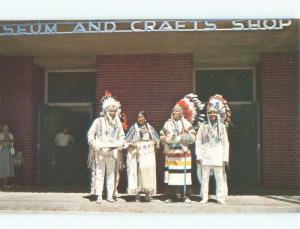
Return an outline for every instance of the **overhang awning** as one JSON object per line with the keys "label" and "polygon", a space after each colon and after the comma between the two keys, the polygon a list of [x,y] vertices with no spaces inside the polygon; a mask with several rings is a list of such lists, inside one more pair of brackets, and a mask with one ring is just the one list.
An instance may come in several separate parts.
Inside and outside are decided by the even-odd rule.
{"label": "overhang awning", "polygon": [[193,54],[194,66],[227,66],[231,65],[238,66],[255,66],[255,64],[260,58],[261,53],[272,52],[294,52],[299,51],[299,20],[292,20],[291,26],[285,28],[281,30],[257,31],[217,31],[195,32],[153,32],[131,33],[107,33],[85,34],[65,34],[13,36],[0,36],[0,56],[32,56],[36,64],[47,69],[72,68],[95,68],[96,55],[129,55],[159,53],[163,54],[180,53],[189,53]]}

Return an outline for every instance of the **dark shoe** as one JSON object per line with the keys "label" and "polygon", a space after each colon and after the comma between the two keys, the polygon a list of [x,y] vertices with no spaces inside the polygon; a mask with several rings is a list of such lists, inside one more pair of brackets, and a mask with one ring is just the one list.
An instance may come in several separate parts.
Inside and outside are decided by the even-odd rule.
{"label": "dark shoe", "polygon": [[184,200],[182,195],[180,194],[175,194],[174,198],[176,202],[182,202]]}
{"label": "dark shoe", "polygon": [[151,199],[149,194],[146,194],[145,198],[145,202],[151,202]]}
{"label": "dark shoe", "polygon": [[135,201],[137,202],[141,202],[141,200],[140,193],[138,193],[135,197]]}

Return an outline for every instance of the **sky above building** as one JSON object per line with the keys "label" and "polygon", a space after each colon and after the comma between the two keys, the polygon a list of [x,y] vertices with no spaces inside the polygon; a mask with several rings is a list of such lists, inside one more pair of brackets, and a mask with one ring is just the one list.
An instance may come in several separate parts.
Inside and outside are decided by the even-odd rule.
{"label": "sky above building", "polygon": [[107,1],[97,0],[87,0],[83,1],[77,0],[54,0],[50,1],[42,0],[24,0],[20,1],[14,0],[0,0],[0,20],[77,20],[114,19],[118,20],[123,19],[232,19],[236,18],[240,19],[263,18],[300,18],[300,1],[296,0],[275,1],[269,0],[253,0],[249,1],[229,0],[212,0],[208,1],[200,0],[187,0],[183,1],[171,0],[153,0],[149,1],[127,0],[111,0]]}

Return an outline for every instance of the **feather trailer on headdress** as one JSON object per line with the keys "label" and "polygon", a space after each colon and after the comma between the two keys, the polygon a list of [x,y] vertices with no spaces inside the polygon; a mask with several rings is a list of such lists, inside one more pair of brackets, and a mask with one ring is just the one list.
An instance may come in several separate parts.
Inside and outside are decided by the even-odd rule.
{"label": "feather trailer on headdress", "polygon": [[120,121],[121,119],[122,126],[125,131],[127,131],[128,127],[129,127],[128,124],[127,117],[125,113],[125,112],[122,111],[121,114]]}
{"label": "feather trailer on headdress", "polygon": [[122,124],[124,130],[127,130],[128,128],[127,117],[125,113],[121,111],[121,105],[120,101],[113,97],[111,91],[109,90],[105,90],[104,96],[101,98],[100,103],[99,105],[101,110],[100,115],[101,116],[105,116],[105,112],[109,109],[113,109],[117,111],[116,112]]}
{"label": "feather trailer on headdress", "polygon": [[185,97],[177,102],[174,108],[176,109],[176,107],[180,109],[183,113],[184,117],[195,126],[195,128],[199,127],[200,123],[204,121],[204,114],[202,114],[202,111],[205,105],[199,100],[197,95],[192,93],[185,95]]}
{"label": "feather trailer on headdress", "polygon": [[215,95],[210,97],[207,107],[207,112],[214,111],[219,114],[226,127],[230,127],[228,126],[231,125],[231,111],[228,105],[228,104],[227,100],[221,95],[217,94]]}

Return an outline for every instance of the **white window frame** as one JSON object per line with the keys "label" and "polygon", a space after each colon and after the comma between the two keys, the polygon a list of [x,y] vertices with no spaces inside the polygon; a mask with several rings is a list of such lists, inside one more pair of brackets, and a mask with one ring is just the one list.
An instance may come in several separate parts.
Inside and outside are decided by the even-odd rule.
{"label": "white window frame", "polygon": [[49,103],[48,100],[48,83],[49,73],[56,72],[96,72],[96,69],[56,69],[54,70],[46,70],[45,73],[45,88],[44,101],[45,105],[54,106],[88,106],[92,105],[92,103],[84,102],[61,102],[63,103],[56,102],[52,103],[54,102]]}
{"label": "white window frame", "polygon": [[[200,70],[251,70],[252,72],[252,101],[234,101],[232,102],[228,101],[229,104],[234,105],[242,105],[251,104],[255,102],[256,102],[257,97],[256,92],[256,68],[254,67],[207,67],[209,68],[202,67],[204,68],[198,67],[200,68],[194,68],[193,73],[193,90],[195,94],[196,92],[196,72]],[[206,102],[208,101],[204,101],[202,102]]]}

